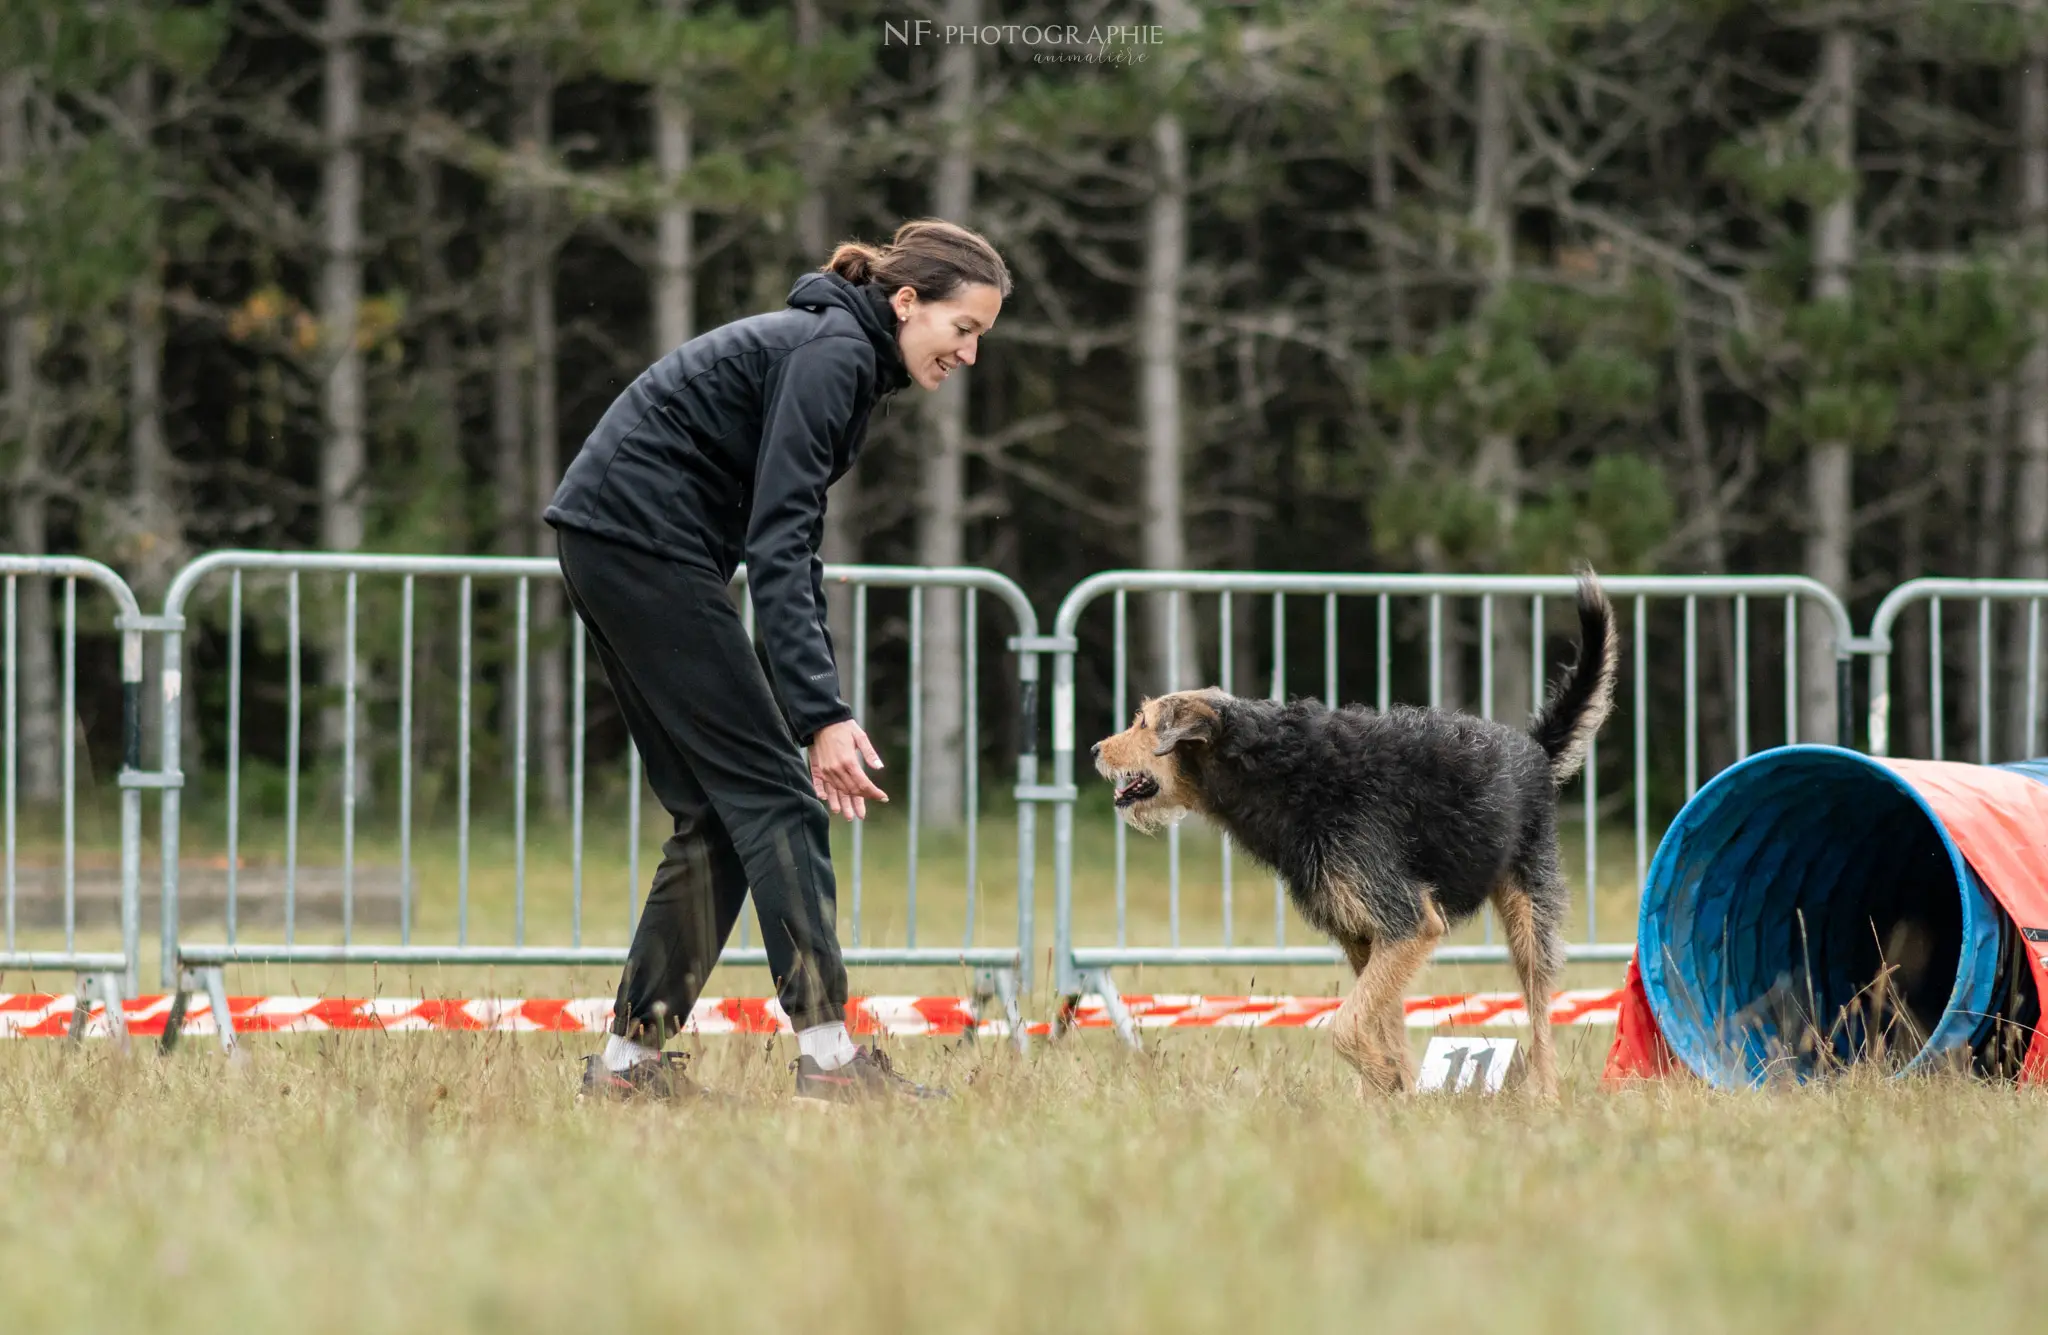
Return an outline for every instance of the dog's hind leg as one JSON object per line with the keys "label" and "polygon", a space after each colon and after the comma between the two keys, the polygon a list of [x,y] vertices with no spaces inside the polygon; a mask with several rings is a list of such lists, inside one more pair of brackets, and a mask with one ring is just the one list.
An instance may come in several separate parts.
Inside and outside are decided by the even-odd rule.
{"label": "dog's hind leg", "polygon": [[1558,1086],[1552,1029],[1549,1020],[1550,999],[1563,961],[1563,942],[1555,924],[1540,912],[1534,899],[1520,883],[1511,879],[1503,883],[1492,898],[1505,927],[1510,954],[1522,985],[1530,1028],[1529,1090],[1534,1097],[1549,1103],[1557,1098]]}
{"label": "dog's hind leg", "polygon": [[1402,1002],[1410,983],[1428,961],[1447,926],[1425,890],[1417,890],[1424,903],[1423,919],[1415,935],[1397,941],[1381,938],[1362,948],[1347,943],[1345,949],[1360,973],[1333,1021],[1334,1038],[1340,1053],[1358,1070],[1361,1096],[1396,1093],[1412,1087],[1415,1077],[1413,1059],[1406,1036]]}

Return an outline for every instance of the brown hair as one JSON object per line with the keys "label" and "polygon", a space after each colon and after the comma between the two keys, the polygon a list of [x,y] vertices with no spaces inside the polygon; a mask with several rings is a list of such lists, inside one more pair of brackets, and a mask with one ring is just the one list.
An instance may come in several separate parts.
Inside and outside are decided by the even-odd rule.
{"label": "brown hair", "polygon": [[995,248],[978,232],[938,219],[920,219],[902,223],[889,244],[879,248],[856,242],[841,243],[823,268],[857,284],[873,284],[891,292],[909,285],[921,300],[942,301],[954,296],[962,287],[978,283],[992,286],[1006,299],[1013,289],[1008,269]]}

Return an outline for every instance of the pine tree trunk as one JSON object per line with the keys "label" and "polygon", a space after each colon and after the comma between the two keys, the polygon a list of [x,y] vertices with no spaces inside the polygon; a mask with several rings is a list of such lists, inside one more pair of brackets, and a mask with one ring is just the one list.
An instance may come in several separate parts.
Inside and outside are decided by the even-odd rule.
{"label": "pine tree trunk", "polygon": [[[819,110],[806,119],[798,155],[804,183],[797,210],[795,232],[802,266],[815,267],[824,264],[836,239],[830,199],[839,138],[828,115]],[[827,564],[851,564],[860,562],[863,536],[860,525],[862,475],[858,466],[834,486],[827,501],[821,556]],[[827,620],[832,634],[842,690],[849,704],[858,705],[852,698],[854,671],[854,603],[852,589],[827,585]],[[825,31],[819,0],[795,0],[794,23],[798,47],[811,51],[820,45]],[[780,289],[771,295],[777,305],[795,275],[780,275]]]}
{"label": "pine tree trunk", "polygon": [[[1512,212],[1505,196],[1513,133],[1508,104],[1507,38],[1497,24],[1480,36],[1477,53],[1475,99],[1477,120],[1474,155],[1472,230],[1487,239],[1486,291],[1488,304],[1500,299],[1513,276]],[[1528,716],[1532,702],[1530,634],[1542,635],[1542,627],[1531,627],[1530,606],[1518,597],[1494,600],[1491,717],[1515,722]],[[1475,464],[1475,481],[1494,498],[1502,549],[1511,551],[1523,481],[1518,441],[1510,434],[1495,432],[1482,435]],[[1464,703],[1460,655],[1446,645],[1444,704],[1452,708]],[[1474,692],[1470,707],[1481,710],[1488,704]]]}
{"label": "pine tree trunk", "polygon": [[[1923,609],[1904,618],[1900,629],[1895,632],[1892,656],[1894,679],[1899,682],[1891,743],[1891,754],[1920,757],[1931,756],[1932,691],[1928,669],[1930,640],[1928,616]],[[1895,578],[1898,583],[1920,576],[1927,567],[1927,531],[1925,507],[1909,507],[1901,519],[1900,562]],[[1924,434],[1916,432],[1907,434],[1901,445],[1902,476],[1925,477],[1933,470]],[[1953,628],[1952,618],[1945,630],[1945,640]],[[1900,749],[1900,735],[1904,736],[1904,750]],[[1947,609],[1952,615],[1954,603]]]}
{"label": "pine tree trunk", "polygon": [[[365,401],[364,364],[357,342],[362,290],[361,225],[363,166],[357,139],[362,127],[362,72],[356,43],[361,23],[357,0],[328,0],[324,32],[322,219],[323,243],[320,307],[324,362],[323,407],[326,430],[319,485],[322,548],[335,552],[358,552],[364,541]],[[321,710],[323,739],[337,759],[342,756],[348,716],[341,699],[352,653],[359,698],[366,685],[364,661],[347,639],[345,619],[337,603],[330,621],[315,632],[325,641],[321,672],[333,702]],[[371,800],[369,748],[363,745],[359,702],[355,793],[359,807]]]}
{"label": "pine tree trunk", "polygon": [[[527,508],[533,555],[553,555],[552,529],[540,517],[560,480],[562,468],[558,403],[557,316],[554,286],[556,249],[550,237],[551,213],[547,197],[537,191],[529,197],[526,219],[529,236],[527,251],[534,261],[529,276],[528,310],[533,361],[530,383],[532,396],[531,502]],[[569,712],[566,647],[563,631],[564,597],[559,583],[550,579],[535,582],[532,586],[531,648],[539,773],[543,803],[550,812],[565,813],[569,805]],[[524,150],[537,155],[546,152],[552,138],[552,85],[536,56],[526,79]]]}
{"label": "pine tree trunk", "polygon": [[[457,402],[459,385],[448,319],[452,284],[446,250],[442,242],[442,185],[439,161],[415,138],[406,143],[406,166],[412,182],[412,225],[425,323],[421,333],[428,460],[425,483],[433,489],[432,524],[424,541],[437,541],[441,551],[473,551],[464,498],[468,484],[462,451],[462,426]],[[414,631],[416,684],[441,682],[444,667],[459,661],[459,623],[455,617],[435,614],[437,608],[451,606],[446,585],[424,582],[417,586]],[[452,745],[451,711],[444,690],[422,690],[415,687],[412,737],[415,760],[438,770]],[[442,78],[442,66],[430,59],[422,59],[409,69],[412,116],[416,124],[433,107]]]}
{"label": "pine tree trunk", "polygon": [[[936,589],[924,593],[921,820],[935,829],[953,828],[963,821],[964,765],[974,760],[963,756],[966,692],[964,674],[962,598],[956,591]],[[952,567],[964,564],[968,381],[957,374],[925,401],[927,436],[922,479],[918,559],[927,566]],[[938,163],[932,199],[936,216],[966,225],[973,209],[975,162],[971,135],[977,91],[977,45],[949,42],[940,53],[938,112],[947,141]],[[980,26],[981,0],[948,0],[943,21],[952,29],[971,30]]]}
{"label": "pine tree trunk", "polygon": [[[521,195],[509,188],[503,201],[496,279],[497,303],[491,413],[494,448],[492,476],[496,529],[494,549],[505,556],[528,553],[527,403],[524,389],[532,369],[531,327],[526,317],[531,261]],[[516,687],[520,647],[517,636],[516,591],[508,585],[499,591],[496,631],[499,647],[497,680],[499,767],[508,785],[516,770],[516,740],[520,719]]]}
{"label": "pine tree trunk", "polygon": [[[689,339],[694,331],[694,221],[690,200],[673,197],[681,179],[690,171],[692,156],[692,131],[690,110],[679,84],[665,80],[654,90],[656,166],[666,195],[657,219],[657,262],[655,304],[655,358],[663,357]],[[668,0],[667,11],[678,18],[687,10],[684,0]]]}
{"label": "pine tree trunk", "polygon": [[[0,427],[0,438],[13,443],[17,455],[9,487],[9,538],[15,551],[33,556],[47,553],[47,504],[42,475],[40,405],[36,375],[37,335],[30,274],[17,272],[12,290],[5,295],[6,420]],[[30,578],[17,581],[17,658],[18,758],[21,797],[30,802],[51,802],[61,795],[61,770],[58,762],[57,671],[53,642],[52,581]],[[15,69],[0,76],[0,183],[4,181],[9,230],[23,222],[21,177],[29,165],[28,73]]]}
{"label": "pine tree trunk", "polygon": [[[1698,552],[1701,573],[1725,575],[1729,568],[1729,542],[1714,472],[1712,449],[1698,367],[1699,354],[1682,311],[1677,326],[1676,366],[1681,428],[1686,448],[1689,501],[1702,526]],[[1740,756],[1742,737],[1741,721],[1735,719],[1736,679],[1734,608],[1730,599],[1712,599],[1705,605],[1706,623],[1702,628],[1718,687],[1701,692],[1701,774],[1713,775]]]}
{"label": "pine tree trunk", "polygon": [[[1247,332],[1239,336],[1236,358],[1238,374],[1241,423],[1230,443],[1229,494],[1240,503],[1230,516],[1229,558],[1233,569],[1247,571],[1259,569],[1258,526],[1248,503],[1257,493],[1257,449],[1267,438],[1263,411],[1264,395],[1258,363],[1258,349],[1254,336]],[[1230,648],[1233,693],[1263,696],[1256,669],[1259,637],[1245,619],[1252,612],[1252,601],[1239,599],[1233,607],[1232,643]]]}
{"label": "pine tree trunk", "polygon": [[[1850,595],[1852,527],[1852,460],[1848,441],[1815,442],[1808,458],[1807,487],[1808,528],[1805,543],[1805,572],[1845,599]],[[1820,115],[1821,152],[1829,164],[1845,175],[1853,173],[1857,87],[1855,32],[1839,24],[1824,31],[1821,50],[1822,109]],[[1837,738],[1836,699],[1836,651],[1832,621],[1810,609],[1803,618],[1800,652],[1801,742],[1834,742]],[[1852,189],[1820,210],[1815,248],[1815,300],[1846,301],[1850,294],[1850,267],[1855,259],[1856,191]]]}
{"label": "pine tree trunk", "polygon": [[[1988,395],[1987,427],[1974,473],[1980,491],[1976,501],[1973,568],[1979,578],[1996,578],[2006,563],[2006,544],[2011,530],[2006,515],[2010,491],[2011,460],[2010,433],[2013,420],[2011,385],[1997,385]],[[1981,758],[1986,761],[2015,758],[2002,754],[2004,739],[1998,735],[1999,702],[2016,697],[2003,671],[1995,637],[1991,645],[1984,645],[1972,626],[1966,648],[1969,687],[1965,710],[1970,759],[1979,759],[1980,726],[1985,720],[1978,689],[1981,673],[1990,673],[1989,754]],[[1994,630],[1999,609],[1993,604]]]}
{"label": "pine tree trunk", "polygon": [[[130,487],[132,568],[126,573],[145,612],[159,611],[170,581],[186,550],[166,439],[161,381],[164,337],[161,251],[152,251],[141,277],[129,291],[126,313],[128,463]],[[149,149],[155,112],[151,68],[144,62],[130,72],[124,92],[124,113],[136,148]],[[191,775],[204,751],[198,730],[197,691],[182,693],[181,747],[193,761],[184,768]],[[141,696],[144,747],[154,756],[161,733],[162,692],[145,690]],[[145,637],[145,680],[155,680],[162,638]],[[192,637],[185,637],[183,679],[191,681]]]}
{"label": "pine tree trunk", "polygon": [[[2023,579],[2048,580],[2048,312],[2037,311],[2031,316],[2033,342],[2021,367],[2017,410],[2019,460],[2013,519],[2012,576]],[[2048,253],[2048,49],[2035,51],[2019,73],[2021,230],[2034,263]],[[2015,757],[2040,754],[2040,737],[2028,735],[2026,699],[2041,700],[2042,682],[2027,675],[2027,619],[2024,613],[2014,617],[2009,653],[2013,678],[2028,694],[2014,700],[2009,715],[2007,753]]]}
{"label": "pine tree trunk", "polygon": [[[1138,313],[1139,393],[1144,446],[1142,562],[1150,570],[1179,571],[1187,567],[1183,472],[1187,453],[1180,357],[1188,239],[1188,152],[1184,125],[1177,114],[1168,110],[1153,120],[1150,136],[1153,185],[1145,216],[1145,266]],[[1148,597],[1154,681],[1147,688],[1152,693],[1200,687],[1191,600],[1181,593]],[[1195,27],[1195,19],[1182,0],[1155,0],[1155,19],[1172,35]],[[1178,643],[1177,661],[1169,652]]]}

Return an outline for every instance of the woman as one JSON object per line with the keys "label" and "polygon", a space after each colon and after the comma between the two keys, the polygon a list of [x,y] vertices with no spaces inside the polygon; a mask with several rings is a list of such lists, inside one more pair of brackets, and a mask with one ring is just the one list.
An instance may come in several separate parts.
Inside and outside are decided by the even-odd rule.
{"label": "woman", "polygon": [[[783,310],[742,319],[694,338],[649,368],[615,400],[570,466],[544,517],[555,527],[569,599],[590,632],[651,785],[675,821],[631,944],[605,1052],[585,1059],[583,1094],[668,1097],[700,1091],[682,1076],[683,1055],[659,1050],[690,1014],[751,886],[778,997],[798,1035],[797,1098],[941,1095],[896,1075],[878,1049],[858,1050],[845,1029],[846,976],[837,943],[828,813],[863,820],[867,802],[888,800],[866,771],[882,762],[842,696],[826,616],[820,555],[827,489],[855,464],[874,404],[910,383],[932,391],[975,356],[1012,285],[1003,260],[979,234],[940,220],[906,222],[885,248],[843,243],[821,270],[798,278]],[[757,618],[758,662],[726,587],[744,559]]]}

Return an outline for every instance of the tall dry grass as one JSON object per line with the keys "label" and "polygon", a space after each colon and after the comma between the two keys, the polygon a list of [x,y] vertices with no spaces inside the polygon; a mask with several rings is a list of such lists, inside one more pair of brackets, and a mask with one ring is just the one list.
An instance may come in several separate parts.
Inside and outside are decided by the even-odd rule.
{"label": "tall dry grass", "polygon": [[1160,1330],[1752,1331],[2019,1330],[2036,1328],[2048,1291],[2040,1237],[2048,1212],[2048,1104],[2038,1095],[1939,1078],[1717,1096],[1685,1085],[1607,1092],[1593,1079],[1603,1035],[1567,1035],[1576,1072],[1558,1109],[1431,1097],[1360,1107],[1321,1036],[1249,1032],[1164,1035],[1139,1059],[1092,1034],[1019,1062],[1005,1047],[899,1041],[901,1060],[956,1087],[951,1104],[823,1116],[787,1105],[787,1040],[703,1039],[701,1073],[740,1100],[729,1109],[575,1105],[570,1091],[579,1044],[540,1038],[413,1035],[256,1039],[238,1066],[196,1044],[171,1059],[27,1041],[0,1049],[0,1324],[10,1331],[528,1332],[676,1329],[781,1332]]}

